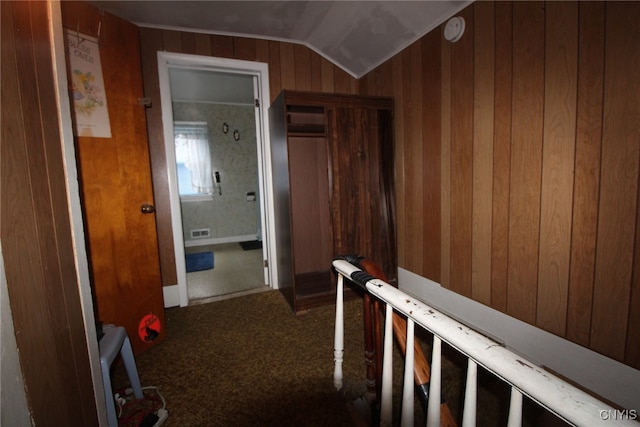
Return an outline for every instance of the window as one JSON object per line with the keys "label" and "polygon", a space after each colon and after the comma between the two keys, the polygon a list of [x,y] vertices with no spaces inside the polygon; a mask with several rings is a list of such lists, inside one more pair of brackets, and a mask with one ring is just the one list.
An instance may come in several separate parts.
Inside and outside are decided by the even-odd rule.
{"label": "window", "polygon": [[176,122],[174,125],[174,135],[179,196],[210,195],[213,193],[213,183],[211,169],[211,158],[208,134],[207,122]]}

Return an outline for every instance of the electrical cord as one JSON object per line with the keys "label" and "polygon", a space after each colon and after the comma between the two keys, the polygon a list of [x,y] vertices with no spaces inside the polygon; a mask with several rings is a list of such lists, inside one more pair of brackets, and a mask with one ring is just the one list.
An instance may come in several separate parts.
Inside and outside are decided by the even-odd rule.
{"label": "electrical cord", "polygon": [[159,391],[158,387],[154,386],[145,386],[147,387],[142,387],[142,390],[155,390],[159,398],[161,399],[162,403],[162,408],[160,409],[166,409],[166,402],[164,398],[160,392]]}
{"label": "electrical cord", "polygon": [[[141,388],[142,391],[149,390],[154,390],[160,399],[162,403],[162,407],[157,410],[156,414],[163,422],[168,415],[166,408],[166,402],[159,390],[157,386],[146,386]],[[115,401],[118,407],[118,413],[117,417],[121,418],[124,405],[128,402],[127,398],[121,396],[120,393],[116,393],[114,396]],[[129,397],[133,396],[133,388],[126,388],[124,391],[125,395]]]}
{"label": "electrical cord", "polygon": [[116,403],[118,407],[118,413],[116,417],[121,418],[123,406],[127,403],[127,400],[124,398],[118,393],[116,393],[114,397]]}

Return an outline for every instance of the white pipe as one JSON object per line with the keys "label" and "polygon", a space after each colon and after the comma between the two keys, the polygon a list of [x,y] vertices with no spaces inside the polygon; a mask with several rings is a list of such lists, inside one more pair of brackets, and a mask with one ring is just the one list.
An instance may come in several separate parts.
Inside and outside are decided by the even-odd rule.
{"label": "white pipe", "polygon": [[[566,382],[510,351],[494,341],[480,334],[409,295],[378,279],[371,279],[366,282],[365,286],[370,293],[408,317],[412,318],[419,325],[444,340],[450,345],[529,397],[540,405],[571,424],[582,426],[637,426],[636,422],[630,419],[613,419],[602,414],[618,413],[614,408],[572,385]],[[339,273],[348,277],[353,273],[362,270],[345,261],[335,260],[333,265]]]}

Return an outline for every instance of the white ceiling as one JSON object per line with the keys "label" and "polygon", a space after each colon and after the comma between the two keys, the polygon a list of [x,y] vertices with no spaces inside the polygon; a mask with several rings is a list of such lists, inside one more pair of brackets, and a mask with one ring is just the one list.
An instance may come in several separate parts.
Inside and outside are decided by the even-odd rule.
{"label": "white ceiling", "polygon": [[361,77],[457,13],[474,0],[453,1],[436,0],[418,1],[323,1],[188,1],[95,0],[90,2],[102,9],[142,27],[154,27],[216,34],[245,36],[299,43],[307,46],[356,78]]}

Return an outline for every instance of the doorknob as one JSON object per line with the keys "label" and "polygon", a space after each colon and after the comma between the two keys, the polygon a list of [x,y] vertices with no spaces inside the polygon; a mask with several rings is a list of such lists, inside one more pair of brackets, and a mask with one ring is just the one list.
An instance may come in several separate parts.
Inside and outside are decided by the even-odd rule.
{"label": "doorknob", "polygon": [[155,212],[155,208],[153,205],[149,204],[143,204],[141,207],[141,212],[144,214],[150,214]]}

